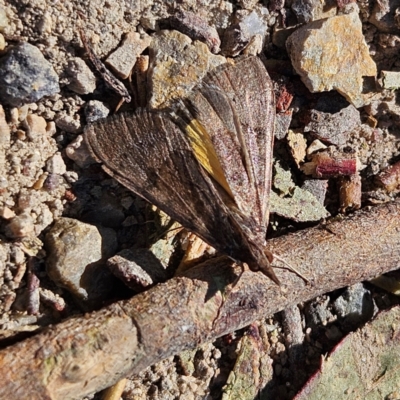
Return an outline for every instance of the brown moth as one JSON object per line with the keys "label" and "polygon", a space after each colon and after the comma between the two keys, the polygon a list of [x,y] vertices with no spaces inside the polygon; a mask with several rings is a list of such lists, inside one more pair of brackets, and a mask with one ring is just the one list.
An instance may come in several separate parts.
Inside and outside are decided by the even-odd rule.
{"label": "brown moth", "polygon": [[156,206],[219,251],[226,254],[236,261],[247,263],[251,270],[262,272],[275,282],[279,282],[271,266],[272,254],[263,248],[265,240],[269,214],[269,198],[271,183],[272,151],[275,117],[274,95],[271,80],[262,62],[256,57],[246,57],[233,65],[225,64],[206,76],[187,99],[180,102],[177,112],[140,110],[132,114],[119,114],[96,122],[86,129],[85,136],[90,152],[96,160],[103,163],[103,169],[126,187]]}

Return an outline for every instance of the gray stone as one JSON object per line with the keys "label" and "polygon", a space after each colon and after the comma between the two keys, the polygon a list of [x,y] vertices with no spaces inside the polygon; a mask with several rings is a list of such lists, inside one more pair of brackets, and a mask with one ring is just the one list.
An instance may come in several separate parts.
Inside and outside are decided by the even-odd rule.
{"label": "gray stone", "polygon": [[52,280],[69,291],[81,300],[94,300],[105,297],[111,289],[111,285],[107,285],[111,276],[104,264],[104,260],[112,255],[116,250],[117,243],[115,231],[108,229],[102,229],[101,231],[95,226],[83,223],[77,220],[68,218],[59,218],[46,235],[45,240],[46,250],[48,254],[47,263],[47,272]]}
{"label": "gray stone", "polygon": [[220,46],[221,42],[217,31],[214,26],[210,26],[207,20],[197,13],[180,10],[176,12],[168,20],[173,28],[188,36],[193,40],[199,40],[207,44],[207,45],[212,53],[217,54],[220,50]]}
{"label": "gray stone", "polygon": [[298,222],[318,221],[329,216],[329,213],[313,194],[296,186],[294,188],[292,196],[288,197],[280,197],[279,195],[272,191],[270,197],[270,212]]}
{"label": "gray stone", "polygon": [[70,82],[67,87],[72,91],[79,94],[87,94],[91,93],[95,90],[96,86],[96,78],[95,76],[83,59],[76,57],[69,60],[68,63],[67,68],[65,72],[68,77]]}
{"label": "gray stone", "polygon": [[383,32],[392,33],[399,32],[400,28],[400,15],[398,11],[400,7],[400,0],[380,0],[375,2],[374,1],[374,6],[370,17],[369,22],[376,26],[379,30]]}
{"label": "gray stone", "polygon": [[353,105],[348,103],[341,95],[335,96],[322,96],[318,101],[316,105],[310,112],[309,117],[309,121],[305,127],[303,132],[310,132],[314,136],[323,142],[340,146],[345,145],[348,141],[352,132],[361,127],[361,120],[359,111]]}
{"label": "gray stone", "polygon": [[[222,47],[224,55],[232,56],[236,56],[248,46],[257,36],[261,38],[261,47],[267,33],[268,25],[262,16],[255,10],[249,13],[249,12],[242,10],[237,12],[235,17],[236,21],[226,30],[224,34]],[[262,10],[268,15],[268,9],[264,8]]]}
{"label": "gray stone", "polygon": [[22,43],[8,50],[6,55],[0,58],[0,86],[2,90],[0,92],[0,100],[6,104],[18,107],[26,103],[36,102],[43,97],[52,95],[60,91],[59,83],[59,79],[51,64],[46,60],[38,48],[28,43]]}
{"label": "gray stone", "polygon": [[329,321],[333,320],[333,316],[328,307],[329,303],[329,297],[325,295],[313,301],[306,307],[305,312],[307,323],[312,329],[319,328],[323,325],[326,325]]}
{"label": "gray stone", "polygon": [[336,1],[330,0],[294,0],[291,7],[295,14],[299,23],[306,23],[324,18],[332,17],[336,15],[337,4]]}
{"label": "gray stone", "polygon": [[275,125],[274,135],[277,140],[281,140],[285,138],[288,132],[292,119],[293,110],[291,109],[284,112],[281,112],[276,114]]}
{"label": "gray stone", "polygon": [[275,163],[274,166],[275,172],[273,184],[273,187],[279,191],[279,195],[273,191],[271,191],[270,198],[270,212],[296,221],[300,221],[304,222],[309,221],[316,221],[328,216],[329,214],[318,199],[310,192],[300,188],[295,185],[291,177],[291,173],[283,169],[279,163]]}
{"label": "gray stone", "polygon": [[316,179],[306,179],[302,186],[302,189],[307,191],[311,193],[323,206],[325,202],[325,200],[326,194],[328,186],[328,180]]}
{"label": "gray stone", "polygon": [[167,271],[158,258],[154,255],[152,251],[148,249],[125,249],[107,261],[107,264],[114,275],[120,279],[129,287],[135,290],[142,290],[148,286],[167,280]]}
{"label": "gray stone", "polygon": [[46,165],[46,169],[50,174],[54,174],[63,175],[66,171],[66,166],[60,152],[57,152],[51,157],[47,160]]}
{"label": "gray stone", "polygon": [[381,71],[382,84],[385,89],[396,89],[400,88],[400,72],[398,71]]}
{"label": "gray stone", "polygon": [[100,101],[96,100],[90,100],[85,106],[84,111],[87,123],[92,123],[97,120],[100,119],[107,117],[110,111],[105,105],[105,104]]}
{"label": "gray stone", "polygon": [[70,133],[78,133],[81,129],[81,123],[79,114],[74,114],[74,116],[69,115],[64,113],[59,113],[59,114],[56,118],[55,123],[58,128]]}
{"label": "gray stone", "polygon": [[338,315],[343,318],[345,323],[351,326],[356,326],[361,323],[370,320],[374,314],[375,310],[375,305],[370,291],[366,289],[362,283],[359,283],[347,288],[343,294],[334,301],[333,305]]}

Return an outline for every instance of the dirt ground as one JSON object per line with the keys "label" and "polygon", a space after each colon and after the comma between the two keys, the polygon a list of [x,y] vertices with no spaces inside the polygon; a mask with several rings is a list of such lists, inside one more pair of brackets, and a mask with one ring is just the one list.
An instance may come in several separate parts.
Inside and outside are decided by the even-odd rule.
{"label": "dirt ground", "polygon": [[[400,1],[321,2],[313,1],[190,1],[124,0],[116,1],[0,0],[0,198],[0,346],[4,348],[50,325],[129,297],[142,290],[125,286],[106,265],[106,260],[123,249],[150,249],[163,267],[154,284],[172,277],[188,246],[189,233],[171,229],[173,222],[106,174],[82,145],[82,135],[86,126],[97,118],[113,114],[120,104],[121,92],[115,90],[116,83],[95,69],[90,51],[108,66],[132,100],[123,104],[119,111],[132,112],[140,106],[162,107],[191,89],[212,68],[240,55],[258,55],[263,61],[274,82],[281,128],[275,132],[273,189],[276,197],[271,207],[269,238],[315,225],[329,217],[394,200],[399,190],[398,167],[390,169],[399,159],[399,112],[398,95],[400,67]],[[361,327],[380,311],[398,303],[396,296],[369,283],[360,283],[352,287],[337,290],[274,315],[249,327],[169,358],[127,379],[121,399],[292,399],[319,367],[321,358],[334,348],[347,333]],[[364,79],[363,91],[352,105],[334,90],[311,93],[293,67],[293,59],[285,46],[286,38],[305,23],[352,13],[361,21],[365,47],[376,66],[376,76]],[[41,52],[43,59],[31,48],[23,50],[22,60],[34,60],[37,69],[10,67],[20,84],[7,83],[5,58],[22,43],[29,43]],[[257,360],[258,371],[249,373],[248,389],[238,390],[236,377],[246,347],[258,346]],[[141,83],[139,61],[132,75],[124,75],[127,68],[120,60],[130,63],[134,51],[141,57],[149,55],[159,61],[161,67],[151,70],[151,83]],[[312,155],[316,148],[335,160],[349,159],[345,178],[337,170],[315,179],[317,161]],[[168,75],[164,53],[169,46],[186,76],[180,80]],[[61,248],[57,237],[69,229],[80,239]],[[284,202],[295,187],[312,193],[314,197],[302,197]],[[95,266],[83,274],[79,266],[82,260]],[[163,38],[159,31],[179,30],[185,36],[169,33]],[[85,399],[101,399],[104,393],[93,393]],[[124,41],[129,33],[133,44],[124,48]],[[91,49],[85,48],[80,32],[84,33]],[[157,35],[158,44],[149,51],[149,44]],[[247,343],[252,334],[257,338],[257,344]],[[314,133],[328,125],[327,133]],[[218,36],[223,38],[221,45],[215,44]],[[340,31],[333,42],[342,40]],[[338,112],[331,111],[343,103]],[[214,252],[207,248],[207,257]]]}

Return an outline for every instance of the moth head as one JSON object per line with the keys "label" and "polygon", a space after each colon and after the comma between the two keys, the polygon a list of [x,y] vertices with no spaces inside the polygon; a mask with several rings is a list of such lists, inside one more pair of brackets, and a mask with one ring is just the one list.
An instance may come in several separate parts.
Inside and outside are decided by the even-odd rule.
{"label": "moth head", "polygon": [[273,255],[269,250],[265,250],[257,257],[257,261],[252,262],[247,261],[249,268],[254,272],[260,272],[269,278],[279,286],[280,286],[280,282],[272,268]]}

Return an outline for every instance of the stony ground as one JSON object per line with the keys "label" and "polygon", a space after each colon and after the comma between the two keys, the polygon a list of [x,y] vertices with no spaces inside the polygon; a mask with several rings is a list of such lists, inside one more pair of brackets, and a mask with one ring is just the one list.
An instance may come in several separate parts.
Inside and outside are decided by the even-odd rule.
{"label": "stony ground", "polygon": [[[326,1],[323,8],[318,1],[200,1],[169,2],[120,0],[114,1],[0,0],[0,203],[0,332],[6,346],[16,337],[133,294],[137,287],[128,289],[105,265],[106,259],[134,245],[137,258],[144,257],[142,248],[150,248],[163,267],[154,282],[170,278],[183,255],[187,233],[165,234],[173,222],[106,175],[90,156],[81,137],[86,125],[117,110],[121,99],[129,100],[120,109],[130,112],[139,106],[165,107],[182,97],[213,68],[241,54],[260,55],[275,83],[278,117],[275,148],[274,189],[271,211],[271,236],[311,225],[331,215],[391,200],[398,193],[399,113],[397,90],[400,86],[400,1]],[[329,352],[346,333],[356,328],[398,300],[368,283],[331,293],[256,323],[251,327],[162,362],[127,380],[122,399],[239,399],[234,377],[238,368],[252,332],[257,331],[259,352],[259,376],[246,398],[291,399],[317,368],[322,354]],[[96,57],[104,62],[118,79],[95,70]],[[302,344],[295,352],[289,343]],[[324,48],[324,57],[314,50]]]}

